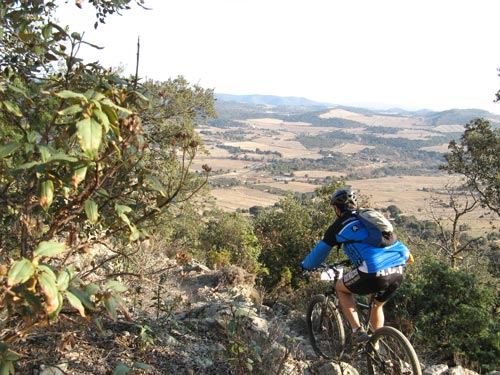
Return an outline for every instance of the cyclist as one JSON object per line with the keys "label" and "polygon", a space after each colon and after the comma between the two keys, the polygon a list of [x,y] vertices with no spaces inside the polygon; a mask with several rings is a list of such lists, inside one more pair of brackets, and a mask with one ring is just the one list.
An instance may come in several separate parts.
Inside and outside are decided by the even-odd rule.
{"label": "cyclist", "polygon": [[334,246],[341,246],[355,268],[344,275],[342,279],[337,282],[336,289],[342,310],[352,329],[352,341],[356,344],[369,340],[369,334],[361,328],[355,305],[354,294],[364,295],[375,293],[374,305],[371,311],[370,322],[372,329],[376,330],[384,325],[384,317],[383,306],[402,283],[404,266],[410,257],[410,251],[404,244],[397,240],[391,245],[386,247],[378,247],[362,242],[369,234],[356,216],[357,204],[356,194],[353,190],[343,189],[333,193],[331,201],[337,217],[333,224],[328,228],[322,240],[318,242],[300,265],[303,270],[312,270],[318,267],[326,258]]}

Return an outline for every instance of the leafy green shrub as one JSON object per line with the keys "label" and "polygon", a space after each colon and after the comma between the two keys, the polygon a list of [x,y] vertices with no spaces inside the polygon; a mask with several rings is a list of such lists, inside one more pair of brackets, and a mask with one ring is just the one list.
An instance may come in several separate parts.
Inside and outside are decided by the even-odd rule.
{"label": "leafy green shrub", "polygon": [[412,336],[418,346],[439,356],[442,360],[453,361],[461,357],[469,363],[475,363],[481,365],[483,370],[492,370],[500,365],[500,338],[497,334],[500,327],[500,320],[495,310],[498,303],[498,297],[492,286],[480,284],[477,276],[469,271],[455,270],[445,263],[430,258],[422,262],[419,270],[406,279],[393,302],[397,309],[396,314],[412,323],[414,327],[414,332]]}
{"label": "leafy green shrub", "polygon": [[261,250],[261,246],[256,235],[251,222],[240,213],[227,213],[216,210],[209,214],[206,226],[200,236],[200,245],[206,252],[206,262],[210,264],[215,264],[218,262],[225,262],[224,257],[229,257],[230,263],[241,267],[250,272],[258,272],[262,271],[258,260]]}
{"label": "leafy green shrub", "polygon": [[[64,304],[71,306],[83,316],[92,316],[105,309],[115,319],[120,311],[127,313],[120,295],[128,288],[115,280],[116,276],[130,274],[128,261],[138,249],[130,244],[148,237],[150,226],[158,224],[170,206],[187,201],[206,184],[210,167],[204,166],[199,174],[190,171],[191,160],[204,148],[195,127],[200,119],[213,115],[213,91],[190,85],[182,77],[164,82],[138,82],[137,77],[128,79],[96,63],[86,64],[74,55],[83,42],[82,36],[54,23],[55,1],[7,1],[1,3],[2,24],[0,58],[0,136],[0,260],[2,264],[0,275],[0,311],[7,326],[17,328],[1,330],[0,342],[10,344],[36,326],[57,318]],[[93,1],[99,22],[104,22],[105,16],[127,8],[131,0],[118,0],[111,2]]]}
{"label": "leafy green shrub", "polygon": [[[289,272],[291,273],[290,284],[294,288],[303,283],[302,276],[299,269],[299,265],[312,248],[322,237],[328,226],[332,224],[335,219],[335,214],[329,203],[331,194],[340,187],[345,186],[343,181],[333,181],[316,191],[316,199],[299,199],[290,195],[281,200],[277,206],[267,210],[261,211],[254,221],[255,232],[262,246],[260,260],[269,272],[262,278],[265,288],[271,290],[283,280],[286,280]],[[332,256],[337,256],[334,250]]]}

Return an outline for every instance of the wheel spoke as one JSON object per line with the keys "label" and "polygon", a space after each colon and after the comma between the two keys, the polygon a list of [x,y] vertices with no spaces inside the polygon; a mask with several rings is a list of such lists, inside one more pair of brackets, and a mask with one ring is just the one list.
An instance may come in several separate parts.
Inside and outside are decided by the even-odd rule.
{"label": "wheel spoke", "polygon": [[339,312],[331,302],[326,302],[322,299],[318,298],[317,300],[313,300],[310,304],[307,317],[310,341],[314,349],[317,354],[326,358],[337,358],[342,354],[345,343],[345,337],[341,317]]}
{"label": "wheel spoke", "polygon": [[421,375],[421,371],[418,359],[411,345],[402,333],[390,327],[384,327],[373,335],[372,340],[367,345],[367,360],[370,374],[375,375]]}

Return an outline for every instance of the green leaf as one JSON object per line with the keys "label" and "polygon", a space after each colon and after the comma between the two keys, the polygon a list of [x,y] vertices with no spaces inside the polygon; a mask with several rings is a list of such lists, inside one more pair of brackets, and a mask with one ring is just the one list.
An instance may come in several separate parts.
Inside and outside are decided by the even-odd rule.
{"label": "green leaf", "polygon": [[47,162],[58,161],[65,161],[73,163],[78,161],[78,158],[71,156],[67,154],[61,153],[56,153],[58,154],[53,154],[47,161]]}
{"label": "green leaf", "polygon": [[48,147],[43,145],[39,145],[38,149],[40,153],[42,161],[43,162],[45,163],[49,159],[52,154],[52,150]]}
{"label": "green leaf", "polygon": [[159,179],[155,176],[151,175],[146,175],[145,178],[147,183],[153,190],[158,192],[160,193],[162,197],[167,197],[167,194],[163,185]]}
{"label": "green leaf", "polygon": [[2,159],[8,156],[14,152],[21,147],[21,144],[19,143],[9,143],[0,147],[0,159]]}
{"label": "green leaf", "polygon": [[95,110],[94,110],[93,114],[98,122],[104,127],[105,133],[107,133],[109,129],[110,123],[110,122],[107,116],[103,111],[97,109]]}
{"label": "green leaf", "polygon": [[52,181],[53,180],[48,179],[43,181],[40,184],[40,191],[39,202],[42,207],[47,211],[50,207],[53,201],[54,189],[54,185]]}
{"label": "green leaf", "polygon": [[129,374],[130,372],[130,368],[126,365],[123,363],[119,363],[115,368],[113,371],[112,375],[122,375]]}
{"label": "green leaf", "polygon": [[109,98],[107,98],[101,101],[102,106],[103,105],[123,113],[130,115],[133,114],[133,111],[123,107],[121,107],[112,102]]}
{"label": "green leaf", "polygon": [[81,182],[85,179],[87,171],[87,166],[82,166],[84,167],[79,167],[75,169],[74,168],[72,179],[73,186],[76,188]]}
{"label": "green leaf", "polygon": [[94,283],[91,283],[87,285],[86,284],[85,291],[88,295],[93,295],[97,294],[100,290],[99,286],[98,285]]}
{"label": "green leaf", "polygon": [[144,363],[138,362],[134,362],[132,366],[134,368],[135,368],[147,371],[148,370],[152,367],[151,366]]}
{"label": "green leaf", "polygon": [[46,273],[55,280],[57,279],[57,277],[54,272],[52,268],[49,266],[45,264],[40,264],[39,266],[38,264],[38,269],[41,271]]}
{"label": "green leaf", "polygon": [[131,224],[130,223],[129,227],[131,231],[131,233],[129,237],[129,241],[133,242],[139,240],[141,236],[141,232],[137,229],[135,225]]}
{"label": "green leaf", "polygon": [[66,291],[69,286],[69,284],[72,279],[72,273],[69,267],[61,271],[57,277],[57,285],[59,290],[62,291]]}
{"label": "green leaf", "polygon": [[[112,108],[106,105],[105,104],[102,108],[102,110],[107,116],[109,122],[114,125],[118,125],[118,116],[115,110]],[[119,129],[117,132],[117,128],[113,128],[118,138],[119,134]]]}
{"label": "green leaf", "polygon": [[117,292],[124,292],[128,290],[128,287],[127,287],[115,280],[108,280],[106,284],[106,289]]}
{"label": "green leaf", "polygon": [[70,115],[76,114],[82,112],[83,108],[83,106],[79,104],[75,104],[64,108],[64,109],[57,112],[57,114],[61,116]]}
{"label": "green leaf", "polygon": [[100,101],[107,98],[103,93],[92,90],[90,90],[86,92],[87,99],[88,97],[91,102],[99,107],[101,106]]}
{"label": "green leaf", "polygon": [[7,360],[0,360],[0,375],[4,375],[15,374],[12,362]]}
{"label": "green leaf", "polygon": [[50,241],[44,241],[40,242],[37,248],[34,252],[34,256],[37,257],[48,257],[56,255],[61,253],[66,249],[66,245],[63,243],[54,242]]}
{"label": "green leaf", "polygon": [[87,217],[90,222],[94,224],[97,223],[99,215],[98,212],[98,207],[96,203],[91,199],[89,199],[85,201],[84,206],[86,214]]}
{"label": "green leaf", "polygon": [[65,294],[67,299],[72,306],[79,312],[82,317],[85,317],[85,308],[80,299],[72,293],[68,291],[66,291]]}
{"label": "green leaf", "polygon": [[62,303],[62,299],[60,298],[60,294],[56,284],[56,280],[53,274],[50,274],[46,272],[41,272],[38,278],[38,280],[41,288],[45,296],[46,310],[49,315],[53,315],[55,313],[59,310]]}
{"label": "green leaf", "polygon": [[15,169],[18,170],[29,169],[33,167],[41,165],[42,163],[38,161],[33,161],[35,162],[30,162],[20,165]]}
{"label": "green leaf", "polygon": [[32,263],[28,259],[24,258],[14,262],[8,273],[8,286],[12,286],[23,283],[30,279],[35,273],[35,269]]}
{"label": "green leaf", "polygon": [[10,351],[5,355],[5,359],[9,361],[15,361],[20,359],[21,357],[15,353]]}
{"label": "green leaf", "polygon": [[89,309],[94,310],[95,310],[95,306],[94,305],[90,299],[88,294],[81,290],[71,285],[67,289],[66,294],[67,296],[68,292],[74,295],[82,304]]}
{"label": "green leaf", "polygon": [[103,198],[111,198],[110,194],[105,190],[104,189],[100,189],[96,191],[96,196]]}
{"label": "green leaf", "polygon": [[98,151],[102,141],[102,126],[95,120],[91,118],[87,118],[80,121],[76,124],[77,130],[77,138],[83,151],[89,158],[94,159],[97,157]]}
{"label": "green leaf", "polygon": [[117,319],[117,309],[119,306],[114,296],[110,295],[104,299],[104,303],[105,307],[109,314],[112,319],[115,320]]}
{"label": "green leaf", "polygon": [[17,117],[21,117],[23,116],[21,111],[18,105],[9,101],[5,101],[7,100],[0,102],[1,103],[3,104],[7,111]]}
{"label": "green leaf", "polygon": [[44,39],[48,39],[52,34],[52,25],[49,23],[42,28],[42,35]]}
{"label": "green leaf", "polygon": [[55,94],[58,97],[64,99],[77,99],[81,101],[82,102],[87,103],[87,99],[85,95],[71,91],[67,90],[64,90],[60,92]]}
{"label": "green leaf", "polygon": [[7,88],[11,91],[13,91],[20,96],[24,97],[30,103],[32,103],[32,101],[23,88],[20,88],[7,82],[3,82]]}
{"label": "green leaf", "polygon": [[124,205],[115,205],[115,210],[120,218],[126,223],[129,225],[130,225],[130,221],[126,214],[127,213],[131,212],[133,210],[129,207]]}

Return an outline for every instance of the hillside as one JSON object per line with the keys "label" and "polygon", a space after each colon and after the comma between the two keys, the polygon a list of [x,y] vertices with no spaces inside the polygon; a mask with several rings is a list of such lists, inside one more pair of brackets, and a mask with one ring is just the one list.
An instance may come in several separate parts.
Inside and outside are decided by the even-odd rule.
{"label": "hillside", "polygon": [[230,102],[254,105],[282,106],[309,107],[329,107],[331,104],[316,102],[305,98],[299,97],[284,97],[269,95],[243,95],[221,94],[216,93],[215,97],[217,100],[225,102]]}
{"label": "hillside", "polygon": [[[171,374],[180,375],[273,374],[286,375],[366,375],[365,358],[353,357],[340,362],[322,359],[315,354],[308,340],[304,309],[296,308],[291,304],[277,304],[270,306],[261,303],[262,297],[254,287],[253,277],[237,267],[229,267],[217,271],[211,270],[193,261],[182,264],[166,259],[170,270],[161,290],[163,308],[155,310],[155,291],[144,288],[140,294],[132,295],[134,303],[129,318],[121,317],[115,322],[104,317],[101,330],[93,324],[82,331],[80,327],[84,326],[83,318],[70,314],[66,315],[57,325],[41,328],[19,347],[24,359],[17,363],[17,373],[29,374],[35,367],[40,375],[64,375],[146,374],[155,375]],[[478,373],[459,367],[433,363],[420,356],[423,373],[429,375],[455,374],[474,375]],[[254,372],[247,369],[249,362],[254,366]]]}
{"label": "hillside", "polygon": [[428,125],[442,125],[465,124],[471,120],[477,118],[484,118],[496,123],[500,123],[500,116],[484,110],[478,109],[451,109],[438,112],[425,109],[411,111],[394,107],[390,107],[383,109],[378,109],[348,106],[317,102],[301,97],[284,97],[269,95],[237,95],[217,93],[214,95],[218,101],[220,109],[230,103],[238,103],[251,106],[288,107],[289,112],[294,112],[299,108],[309,113],[316,108],[331,108],[342,109],[350,112],[372,116],[423,118]]}
{"label": "hillside", "polygon": [[426,110],[410,111],[395,108],[384,110],[328,105],[299,98],[284,98],[260,95],[234,96],[218,94],[216,106],[219,117],[199,128],[209,154],[199,157],[195,162],[195,168],[200,170],[203,163],[212,166],[210,181],[215,204],[228,211],[240,210],[245,211],[253,207],[273,205],[288,192],[300,195],[310,194],[333,178],[345,177],[350,185],[369,197],[375,206],[384,207],[394,203],[406,213],[421,217],[425,203],[430,193],[437,192],[450,182],[450,177],[439,170],[449,142],[462,136],[465,124],[478,117],[488,118],[494,127],[500,126],[500,116],[474,109],[434,112]]}

